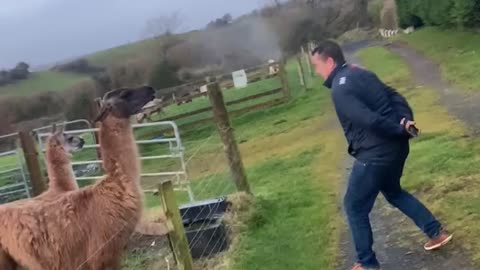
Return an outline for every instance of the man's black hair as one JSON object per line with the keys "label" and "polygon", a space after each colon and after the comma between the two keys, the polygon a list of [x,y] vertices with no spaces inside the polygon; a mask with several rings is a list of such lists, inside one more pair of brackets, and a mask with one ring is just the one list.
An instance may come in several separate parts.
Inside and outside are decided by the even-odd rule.
{"label": "man's black hair", "polygon": [[345,59],[343,52],[341,48],[338,44],[334,42],[329,40],[327,40],[320,42],[320,43],[312,52],[312,57],[316,54],[324,58],[326,58],[330,57],[334,60],[337,65],[342,65],[346,62]]}

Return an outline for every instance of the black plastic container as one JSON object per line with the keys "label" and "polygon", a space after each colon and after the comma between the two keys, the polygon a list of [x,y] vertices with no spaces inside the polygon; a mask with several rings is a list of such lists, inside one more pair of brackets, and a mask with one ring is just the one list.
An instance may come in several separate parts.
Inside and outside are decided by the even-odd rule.
{"label": "black plastic container", "polygon": [[227,231],[225,226],[221,219],[211,219],[197,222],[186,226],[186,234],[193,259],[197,259],[211,256],[226,250],[229,245]]}
{"label": "black plastic container", "polygon": [[180,211],[184,225],[189,224],[195,223],[202,220],[210,219],[215,218],[222,217],[228,208],[229,204],[225,198],[218,198],[220,199],[215,199],[196,202],[191,203],[180,206]]}
{"label": "black plastic container", "polygon": [[229,245],[228,239],[228,235],[226,227],[222,220],[224,215],[230,205],[225,198],[190,203],[181,207],[180,210],[185,228],[187,238],[193,259],[198,259],[214,255],[227,249]]}

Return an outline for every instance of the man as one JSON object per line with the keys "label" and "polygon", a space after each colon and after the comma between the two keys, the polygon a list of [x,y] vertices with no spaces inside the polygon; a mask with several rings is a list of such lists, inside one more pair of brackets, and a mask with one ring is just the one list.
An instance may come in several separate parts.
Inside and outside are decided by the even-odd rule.
{"label": "man", "polygon": [[381,192],[390,203],[412,219],[415,223],[430,239],[423,247],[427,250],[436,249],[444,245],[452,239],[451,235],[443,231],[440,223],[423,204],[410,194],[402,189],[400,183],[404,165],[409,152],[409,139],[413,136],[407,131],[415,125],[413,114],[409,105],[405,99],[393,89],[384,84],[374,73],[346,63],[342,49],[335,42],[325,41],[312,51],[312,62],[318,75],[325,79],[325,86],[332,89],[332,95],[337,115],[342,126],[348,143],[348,151],[356,160],[353,166],[344,200],[345,210],[355,246],[358,260],[353,270],[381,269],[379,263],[372,248],[373,240],[369,216],[377,196]]}

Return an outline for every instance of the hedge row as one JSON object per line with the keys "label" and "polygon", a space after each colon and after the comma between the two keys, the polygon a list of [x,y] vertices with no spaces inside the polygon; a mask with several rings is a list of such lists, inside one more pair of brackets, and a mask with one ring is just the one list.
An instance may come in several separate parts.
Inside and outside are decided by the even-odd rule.
{"label": "hedge row", "polygon": [[429,25],[438,26],[445,26],[450,27],[455,26],[463,28],[474,27],[480,26],[480,0],[400,0],[396,0],[401,27]]}

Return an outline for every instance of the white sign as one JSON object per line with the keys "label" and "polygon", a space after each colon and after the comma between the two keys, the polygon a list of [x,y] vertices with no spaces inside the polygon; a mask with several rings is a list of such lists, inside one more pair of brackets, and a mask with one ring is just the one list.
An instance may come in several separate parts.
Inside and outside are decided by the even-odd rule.
{"label": "white sign", "polygon": [[240,70],[232,73],[232,76],[235,88],[242,88],[246,87],[248,83],[247,79],[247,75],[245,71],[246,70]]}
{"label": "white sign", "polygon": [[206,93],[208,90],[207,85],[202,85],[200,88],[200,93]]}

